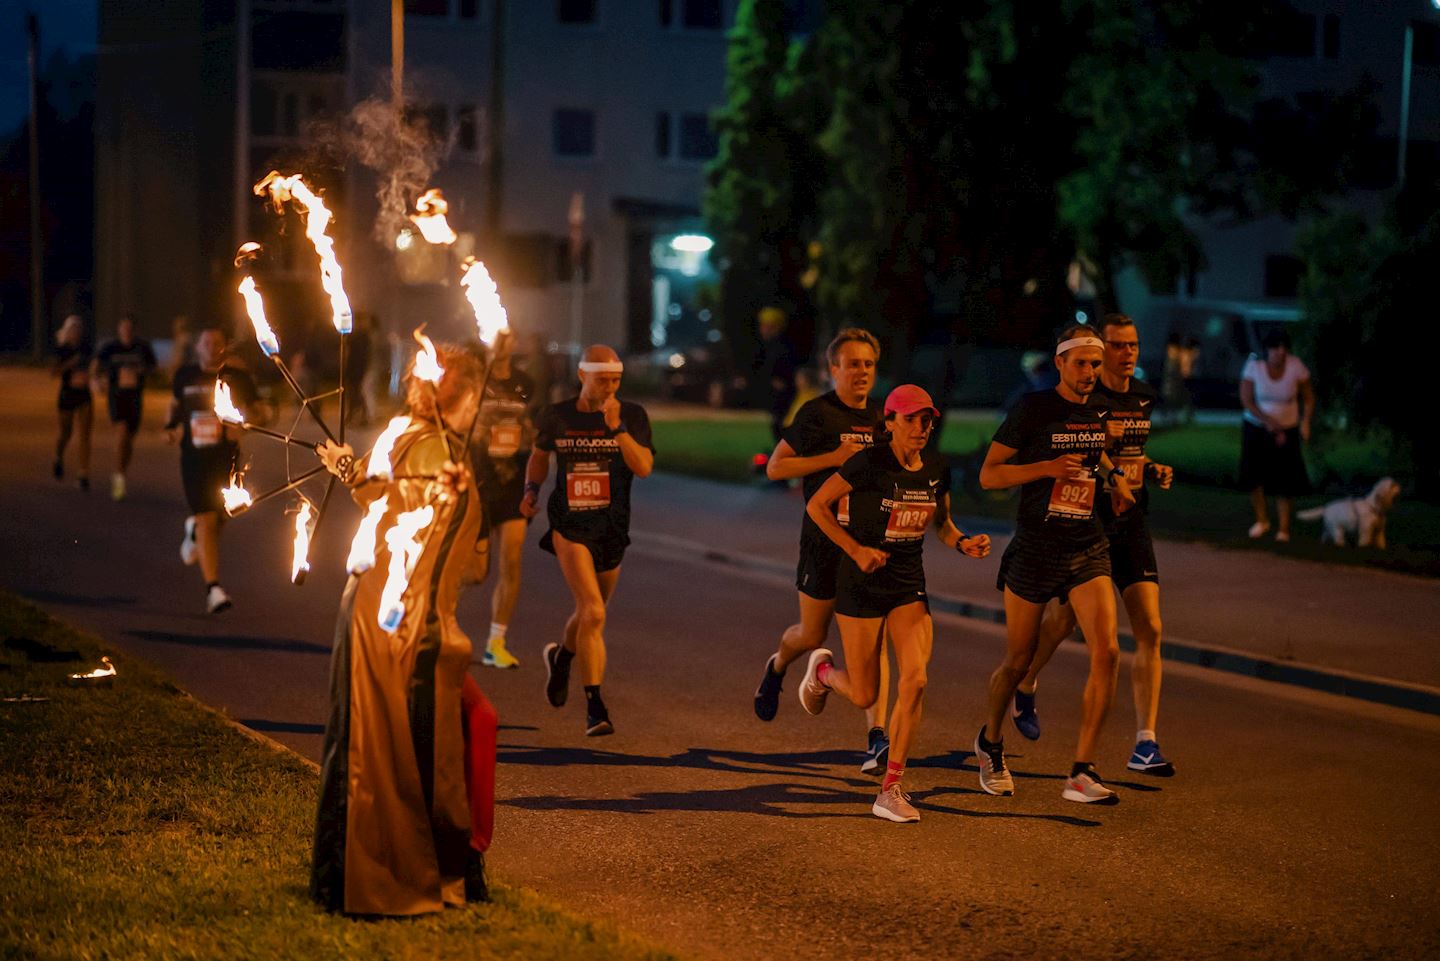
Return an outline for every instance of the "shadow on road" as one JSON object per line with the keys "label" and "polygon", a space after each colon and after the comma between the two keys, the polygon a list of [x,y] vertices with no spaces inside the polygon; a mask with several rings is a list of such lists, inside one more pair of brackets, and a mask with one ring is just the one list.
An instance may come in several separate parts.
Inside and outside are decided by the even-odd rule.
{"label": "shadow on road", "polygon": [[238,635],[212,634],[194,634],[154,630],[126,631],[128,636],[144,641],[219,649],[246,649],[293,653],[330,655],[332,650],[329,645],[289,638],[272,638]]}
{"label": "shadow on road", "polygon": [[500,802],[509,806],[537,810],[599,811],[632,814],[691,811],[746,813],[796,819],[847,817],[871,817],[859,810],[814,812],[796,811],[779,805],[825,804],[858,807],[873,801],[873,794],[817,786],[776,783],[731,789],[675,792],[644,792],[625,797],[609,798],[585,798],[562,796],[519,797]]}
{"label": "shadow on road", "polygon": [[827,767],[857,763],[859,752],[835,750],[798,753],[764,754],[713,749],[692,748],[670,756],[651,756],[573,747],[551,747],[501,744],[497,758],[498,763],[523,764],[544,767],[562,767],[578,765],[624,767],[677,767],[748,774],[801,775],[857,787],[869,787],[876,782],[861,778],[848,778],[830,772]]}
{"label": "shadow on road", "polygon": [[107,607],[132,605],[138,603],[139,598],[134,596],[119,596],[113,595],[91,596],[48,590],[28,590],[23,592],[23,596],[38,604],[50,604],[83,607]]}

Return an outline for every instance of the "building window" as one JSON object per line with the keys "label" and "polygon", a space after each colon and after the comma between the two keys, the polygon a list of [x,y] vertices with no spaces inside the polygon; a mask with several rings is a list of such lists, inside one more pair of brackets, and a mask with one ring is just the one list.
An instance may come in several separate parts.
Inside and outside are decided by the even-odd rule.
{"label": "building window", "polygon": [[554,154],[561,157],[586,158],[595,156],[596,143],[595,116],[594,111],[562,108],[555,110],[552,119],[552,141]]}
{"label": "building window", "polygon": [[679,152],[681,159],[695,161],[708,160],[714,157],[718,150],[718,143],[706,114],[688,113],[680,117]]}
{"label": "building window", "polygon": [[671,124],[671,114],[662,110],[656,114],[655,127],[655,153],[658,158],[667,159],[673,155],[673,150]]}
{"label": "building window", "polygon": [[597,15],[598,0],[557,0],[557,19],[560,24],[581,25],[596,23]]}
{"label": "building window", "polygon": [[460,19],[476,19],[478,15],[479,0],[459,0],[457,14]]}
{"label": "building window", "polygon": [[[660,25],[664,28],[681,27],[692,30],[717,30],[723,28],[723,9],[722,0],[659,0],[658,12]],[[678,6],[680,13],[677,24],[676,10]]]}
{"label": "building window", "polygon": [[1264,267],[1264,288],[1266,297],[1293,298],[1298,296],[1300,283],[1304,270],[1304,265],[1300,258],[1290,255],[1270,255],[1265,258]]}
{"label": "building window", "polygon": [[1316,51],[1317,17],[1287,7],[1276,12],[1269,38],[1268,48],[1273,57],[1314,58]]}
{"label": "building window", "polygon": [[407,16],[435,16],[444,17],[449,15],[449,0],[405,0],[404,11]]}
{"label": "building window", "polygon": [[1328,14],[1322,20],[1322,56],[1326,59],[1334,60],[1340,57],[1340,16],[1333,14]]}
{"label": "building window", "polygon": [[1416,21],[1411,24],[1413,31],[1412,57],[1414,65],[1431,67],[1440,65],[1440,27],[1428,22]]}
{"label": "building window", "polygon": [[467,104],[458,107],[456,113],[456,145],[462,151],[469,153],[477,153],[479,149],[479,134],[477,120],[477,106]]}

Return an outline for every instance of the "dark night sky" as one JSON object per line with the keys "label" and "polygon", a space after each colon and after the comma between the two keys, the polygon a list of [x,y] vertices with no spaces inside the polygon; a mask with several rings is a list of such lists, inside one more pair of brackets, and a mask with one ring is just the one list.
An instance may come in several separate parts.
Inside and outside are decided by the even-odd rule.
{"label": "dark night sky", "polygon": [[27,64],[27,40],[24,20],[27,10],[34,10],[39,16],[43,65],[57,49],[64,48],[71,59],[95,51],[97,35],[98,0],[0,0],[0,137],[14,129],[28,113]]}

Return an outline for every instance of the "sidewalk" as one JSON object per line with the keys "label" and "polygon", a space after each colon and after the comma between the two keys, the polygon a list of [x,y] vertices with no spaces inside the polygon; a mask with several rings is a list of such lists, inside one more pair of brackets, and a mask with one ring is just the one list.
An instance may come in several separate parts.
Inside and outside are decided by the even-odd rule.
{"label": "sidewalk", "polygon": [[[1232,651],[1281,665],[1294,664],[1428,688],[1440,697],[1440,645],[1426,642],[1440,622],[1440,584],[1433,580],[1359,568],[1300,561],[1254,552],[1227,551],[1199,544],[1161,540],[1156,545],[1162,578],[1166,640],[1224,654]],[[800,491],[733,485],[659,473],[638,486],[634,522],[637,546],[649,540],[676,548],[678,539],[774,572],[793,571],[802,505]],[[1011,533],[994,522],[960,519],[964,529],[991,533],[996,540],[991,557],[979,562],[946,557],[932,547],[927,571],[931,595],[968,605],[963,612],[991,620],[1002,604],[994,583],[999,559]],[[1275,676],[1264,668],[1244,673]],[[1205,657],[1182,657],[1205,664]],[[1122,612],[1121,632],[1128,628]]]}

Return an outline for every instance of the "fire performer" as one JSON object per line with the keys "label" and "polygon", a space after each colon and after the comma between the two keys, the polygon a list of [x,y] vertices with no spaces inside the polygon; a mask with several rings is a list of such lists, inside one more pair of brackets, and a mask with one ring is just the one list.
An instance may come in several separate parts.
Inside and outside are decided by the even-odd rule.
{"label": "fire performer", "polygon": [[468,673],[472,645],[454,615],[462,578],[473,561],[483,517],[470,472],[454,462],[466,427],[476,414],[481,361],[453,345],[436,345],[435,356],[442,370],[432,382],[411,373],[407,382],[408,414],[394,419],[368,455],[354,462],[349,446],[327,443],[320,453],[327,467],[349,485],[366,516],[350,552],[351,575],[341,600],[332,658],[330,711],[327,719],[310,891],[327,910],[363,915],[416,915],[486,898],[483,855],[490,842],[496,716]]}
{"label": "fire performer", "polygon": [[184,365],[176,372],[165,431],[168,443],[179,443],[182,484],[191,515],[186,519],[180,557],[187,566],[198,562],[206,587],[206,610],[213,615],[230,609],[233,600],[220,584],[219,538],[225,514],[221,491],[236,468],[239,452],[238,429],[224,424],[213,410],[217,379],[224,382],[247,419],[262,422],[268,419],[268,412],[258,400],[254,382],[246,372],[234,367],[222,367],[228,346],[226,333],[216,326],[204,329],[196,342],[196,363]]}
{"label": "fire performer", "polygon": [[537,514],[540,487],[549,473],[552,453],[558,462],[556,486],[548,502],[549,529],[541,539],[541,548],[555,554],[576,604],[566,625],[563,644],[549,643],[542,652],[547,670],[546,696],[553,707],[566,704],[571,661],[579,655],[586,702],[586,735],[610,735],[614,730],[600,692],[606,657],[603,635],[608,601],[616,588],[625,549],[629,545],[630,491],[633,478],[651,474],[655,455],[648,416],[642,406],[616,398],[624,367],[614,350],[602,344],[588,347],[579,363],[580,395],[543,409],[538,420],[538,434],[527,468],[521,512],[528,519]]}

